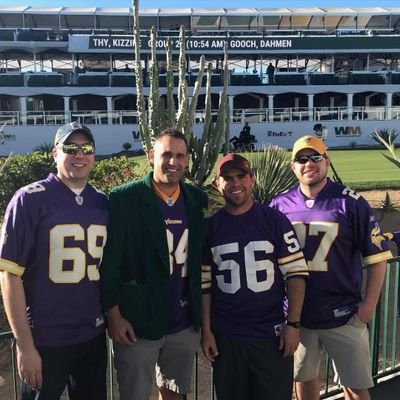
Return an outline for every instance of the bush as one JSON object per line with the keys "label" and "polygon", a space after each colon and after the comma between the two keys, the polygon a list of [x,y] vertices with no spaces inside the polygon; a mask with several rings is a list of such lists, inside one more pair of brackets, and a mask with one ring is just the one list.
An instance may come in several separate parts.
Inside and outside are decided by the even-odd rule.
{"label": "bush", "polygon": [[[10,158],[7,163],[1,171],[0,178],[0,207],[1,215],[3,215],[7,204],[17,189],[30,183],[47,177],[50,172],[55,172],[56,170],[55,164],[53,158],[43,153],[38,152],[34,152],[25,156],[21,155],[15,155]],[[4,164],[6,160],[2,158],[1,163]]]}
{"label": "bush", "polygon": [[[8,159],[0,159],[0,221],[7,205],[14,193],[21,187],[33,182],[46,178],[50,172],[56,172],[56,167],[53,158],[42,152],[34,152],[25,156],[21,155],[17,155],[13,156]],[[90,176],[89,182],[107,194],[114,187],[120,184],[133,180],[138,179],[138,174],[134,171],[138,164],[132,159],[123,156],[118,158],[105,159],[97,162]]]}
{"label": "bush", "polygon": [[139,174],[135,171],[138,165],[132,158],[128,158],[124,156],[119,157],[115,157],[101,160],[97,162],[91,173],[89,182],[97,188],[108,194],[114,187],[140,178]]}

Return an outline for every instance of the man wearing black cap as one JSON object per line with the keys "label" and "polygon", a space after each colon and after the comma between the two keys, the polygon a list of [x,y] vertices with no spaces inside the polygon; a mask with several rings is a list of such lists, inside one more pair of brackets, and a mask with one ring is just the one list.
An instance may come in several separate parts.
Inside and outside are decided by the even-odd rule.
{"label": "man wearing black cap", "polygon": [[59,128],[55,137],[55,146],[52,152],[57,168],[57,174],[51,173],[48,178],[28,185],[18,190],[10,201],[5,214],[0,241],[0,265],[1,283],[4,305],[16,341],[18,369],[23,384],[22,399],[50,400],[59,399],[70,376],[75,383],[76,400],[106,400],[106,349],[104,319],[100,302],[98,265],[101,259],[106,238],[106,228],[108,221],[107,196],[87,184],[89,173],[94,165],[95,149],[94,137],[88,128],[74,121]]}
{"label": "man wearing black cap", "polygon": [[[308,275],[306,264],[293,228],[288,219],[281,213],[255,202],[251,196],[255,180],[248,161],[238,154],[228,154],[218,162],[216,186],[226,201],[225,207],[210,218],[208,236],[202,271],[202,347],[205,357],[213,363],[216,392],[219,400],[256,400],[261,399],[290,400],[292,395],[293,371],[293,355],[299,342],[299,322],[305,287],[305,279]],[[288,306],[286,319],[283,306],[287,289]]]}

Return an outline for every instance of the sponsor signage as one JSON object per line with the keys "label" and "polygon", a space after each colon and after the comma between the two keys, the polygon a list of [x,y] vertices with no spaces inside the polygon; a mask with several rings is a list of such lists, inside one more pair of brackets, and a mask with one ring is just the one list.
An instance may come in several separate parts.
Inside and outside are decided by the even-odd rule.
{"label": "sponsor signage", "polygon": [[[200,53],[216,52],[220,53],[226,41],[230,53],[249,51],[262,52],[291,51],[313,51],[317,50],[330,51],[346,51],[354,49],[358,52],[369,52],[374,49],[379,50],[387,50],[392,49],[397,51],[400,46],[400,37],[393,36],[389,37],[373,36],[357,37],[342,36],[301,37],[251,36],[222,37],[215,36],[211,37],[203,36],[198,37],[188,36],[186,39],[186,52],[202,52]],[[87,36],[88,40],[88,49],[92,50],[108,52],[115,51],[132,51],[134,44],[133,36],[100,35]],[[144,51],[150,51],[151,43],[150,37],[146,36],[141,36],[141,49]],[[156,49],[165,51],[167,46],[168,38],[163,37],[156,39]],[[171,42],[173,51],[179,51],[180,42],[178,38],[172,37]],[[77,40],[83,39],[83,36],[75,36]]]}
{"label": "sponsor signage", "polygon": [[268,130],[267,135],[269,137],[288,137],[292,136],[293,132],[291,131],[276,131]]}
{"label": "sponsor signage", "polygon": [[362,134],[361,127],[359,126],[336,126],[334,128],[335,136],[338,137],[361,136]]}

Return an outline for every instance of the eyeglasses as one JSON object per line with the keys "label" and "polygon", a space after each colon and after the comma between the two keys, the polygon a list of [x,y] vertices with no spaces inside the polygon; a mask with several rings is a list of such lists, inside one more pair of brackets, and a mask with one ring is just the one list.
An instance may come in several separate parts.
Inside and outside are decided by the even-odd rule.
{"label": "eyeglasses", "polygon": [[309,161],[311,161],[315,163],[319,163],[321,161],[325,158],[327,158],[323,155],[310,155],[306,156],[307,155],[303,156],[297,157],[293,160],[296,162],[300,164],[305,164]]}
{"label": "eyeglasses", "polygon": [[95,153],[95,146],[92,144],[86,144],[80,145],[72,143],[70,144],[63,144],[58,147],[62,149],[63,153],[71,155],[75,155],[77,154],[80,149],[84,155],[91,155]]}

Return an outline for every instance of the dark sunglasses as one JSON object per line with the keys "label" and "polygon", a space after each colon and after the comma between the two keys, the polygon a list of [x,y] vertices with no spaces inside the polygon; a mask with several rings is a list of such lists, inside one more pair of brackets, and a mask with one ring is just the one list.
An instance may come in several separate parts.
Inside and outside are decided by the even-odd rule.
{"label": "dark sunglasses", "polygon": [[59,147],[62,149],[63,153],[71,155],[75,155],[77,154],[80,149],[84,155],[91,155],[95,153],[95,146],[92,144],[85,144],[81,145],[75,144],[71,143],[73,144],[63,144]]}
{"label": "dark sunglasses", "polygon": [[315,163],[318,163],[324,159],[326,157],[323,155],[310,155],[306,156],[295,157],[294,161],[300,164],[305,164],[309,161],[311,161]]}

